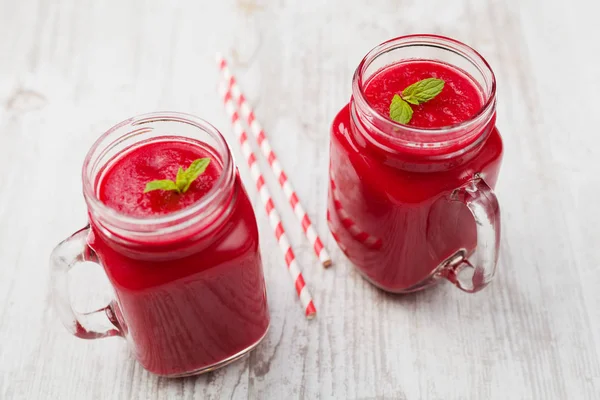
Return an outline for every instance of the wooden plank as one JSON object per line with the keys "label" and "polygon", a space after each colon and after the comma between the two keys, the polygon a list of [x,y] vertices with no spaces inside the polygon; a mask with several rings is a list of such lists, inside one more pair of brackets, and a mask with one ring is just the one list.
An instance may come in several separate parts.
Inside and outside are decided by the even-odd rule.
{"label": "wooden plank", "polygon": [[[127,2],[0,0],[0,293],[0,399],[172,399],[278,399],[311,398],[372,399],[595,399],[600,394],[600,272],[600,214],[596,208],[600,193],[599,84],[600,47],[592,3],[546,0],[542,6],[534,0],[380,1],[360,5],[340,0],[321,2],[234,0],[218,2],[139,0]],[[249,357],[222,370],[198,377],[172,380],[151,376],[132,359],[123,340],[81,341],[66,334],[50,307],[48,256],[57,243],[85,223],[85,206],[81,195],[79,170],[87,149],[100,133],[123,118],[147,111],[171,109],[197,114],[212,121],[231,139],[228,123],[216,94],[217,73],[212,58],[217,49],[227,54],[273,145],[335,261],[333,269],[322,270],[287,207],[282,214],[319,310],[317,320],[304,320],[255,191],[248,185],[257,210],[272,321],[267,338]],[[362,56],[378,42],[410,32],[435,32],[458,38],[480,50],[494,68],[498,79],[498,124],[505,140],[505,155],[498,190],[504,216],[499,276],[487,290],[471,297],[447,285],[409,296],[392,296],[380,292],[361,279],[334,244],[325,224],[329,129],[332,118],[349,98],[351,77]],[[93,276],[79,286],[84,293],[103,278],[95,269]],[[100,290],[88,304],[103,304]],[[275,202],[286,208],[285,198],[276,194]],[[250,183],[246,168],[240,164],[242,177]]]}

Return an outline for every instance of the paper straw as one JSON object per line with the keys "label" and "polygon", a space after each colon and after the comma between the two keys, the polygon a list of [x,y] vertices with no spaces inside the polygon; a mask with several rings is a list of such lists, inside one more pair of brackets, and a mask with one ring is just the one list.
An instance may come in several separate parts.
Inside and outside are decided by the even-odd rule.
{"label": "paper straw", "polygon": [[232,98],[231,92],[227,89],[222,89],[221,94],[228,115],[230,119],[242,153],[248,164],[252,178],[254,180],[267,214],[270,224],[274,231],[277,242],[281,251],[284,256],[288,271],[295,286],[297,294],[304,309],[305,315],[309,320],[316,315],[316,309],[310,293],[307,287],[292,248],[286,235],[279,214],[275,208],[274,203],[268,189],[263,176],[260,171],[254,154],[248,142],[248,137],[241,123]]}
{"label": "paper straw", "polygon": [[311,244],[313,249],[323,266],[327,268],[332,265],[331,259],[321,239],[315,229],[307,213],[301,204],[296,193],[270,145],[262,127],[257,120],[252,109],[246,100],[240,88],[231,72],[225,59],[218,53],[216,57],[217,63],[230,92],[234,100],[238,105],[243,118],[245,119],[263,154],[266,158],[284,193],[294,211],[294,213],[302,227],[303,232]]}

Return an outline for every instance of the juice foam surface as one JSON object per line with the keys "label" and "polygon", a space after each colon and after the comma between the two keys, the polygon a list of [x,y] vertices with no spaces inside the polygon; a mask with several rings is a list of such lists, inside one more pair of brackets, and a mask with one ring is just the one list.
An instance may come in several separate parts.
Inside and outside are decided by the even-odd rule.
{"label": "juice foam surface", "polygon": [[[204,197],[214,185],[221,172],[221,166],[215,159],[214,154],[200,143],[196,144],[188,142],[172,140],[166,141],[150,141],[133,148],[111,162],[103,174],[99,183],[98,195],[101,201],[108,206],[124,214],[139,217],[164,215],[190,206]],[[179,167],[187,168],[195,159],[209,157],[211,161],[205,172],[194,181],[186,193],[179,194],[174,191],[156,190],[144,194],[146,183],[155,180],[169,179],[175,181]]]}
{"label": "juice foam surface", "polygon": [[391,100],[395,94],[399,94],[407,87],[414,83],[427,78],[435,78],[445,80],[445,85],[441,93],[431,100],[419,105],[411,105],[414,112],[411,120],[407,125],[424,128],[436,128],[453,125],[469,120],[481,109],[483,102],[480,89],[472,78],[465,72],[444,63],[426,60],[408,60],[384,67],[371,76],[366,83],[364,93],[369,104],[380,114],[389,118],[389,111]]}

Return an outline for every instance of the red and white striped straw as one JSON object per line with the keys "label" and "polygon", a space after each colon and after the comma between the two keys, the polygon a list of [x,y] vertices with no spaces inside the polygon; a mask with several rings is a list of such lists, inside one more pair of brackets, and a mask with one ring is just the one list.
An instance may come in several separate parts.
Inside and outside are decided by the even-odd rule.
{"label": "red and white striped straw", "polygon": [[221,93],[227,113],[230,119],[244,157],[247,161],[251,175],[254,180],[264,206],[271,225],[274,230],[279,247],[283,254],[291,277],[294,283],[296,291],[304,309],[307,318],[312,319],[316,313],[316,309],[313,302],[312,297],[307,287],[292,248],[286,235],[279,214],[276,210],[263,176],[260,171],[254,154],[248,142],[248,137],[242,125],[229,89],[222,89]]}
{"label": "red and white striped straw", "polygon": [[314,228],[312,223],[307,213],[301,204],[296,193],[270,145],[262,127],[255,117],[254,112],[246,100],[240,88],[231,72],[225,59],[218,53],[216,59],[218,66],[221,71],[228,88],[238,105],[242,115],[245,119],[259,146],[263,154],[267,159],[271,168],[277,179],[297,218],[301,225],[306,237],[312,245],[313,249],[323,266],[327,268],[332,265],[331,259],[321,239]]}

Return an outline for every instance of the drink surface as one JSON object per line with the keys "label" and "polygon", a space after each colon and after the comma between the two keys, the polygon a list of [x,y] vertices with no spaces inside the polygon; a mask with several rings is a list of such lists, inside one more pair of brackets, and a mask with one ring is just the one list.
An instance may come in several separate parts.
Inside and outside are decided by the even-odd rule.
{"label": "drink surface", "polygon": [[[215,161],[215,153],[207,147],[182,141],[171,140],[150,142],[134,149],[114,161],[102,176],[99,191],[99,197],[102,202],[112,208],[124,214],[138,217],[164,215],[187,207],[197,202],[212,188],[222,171],[219,163]],[[192,183],[188,191],[182,194],[172,191],[155,190],[144,194],[146,183],[155,180],[169,179],[175,181],[179,167],[187,168],[194,160],[205,157],[212,158],[205,172]]]}
{"label": "drink surface", "polygon": [[433,61],[412,61],[401,62],[384,67],[369,78],[364,90],[365,97],[370,105],[379,113],[384,116],[389,116],[389,109],[393,96],[400,93],[410,85],[427,78],[435,78],[443,80],[445,84],[441,93],[432,99],[419,105],[412,105],[414,112],[413,117],[407,125],[424,128],[438,128],[452,125],[469,120],[481,109],[482,103],[481,91],[477,86],[472,78],[462,71],[447,64]]}

